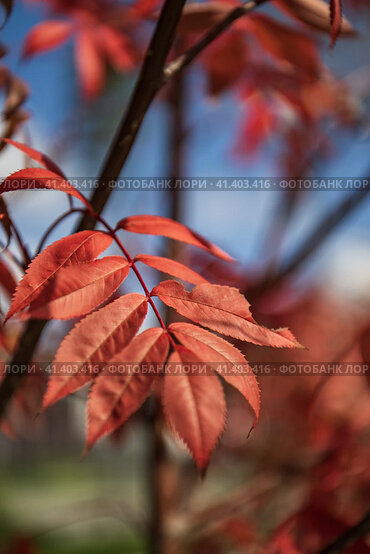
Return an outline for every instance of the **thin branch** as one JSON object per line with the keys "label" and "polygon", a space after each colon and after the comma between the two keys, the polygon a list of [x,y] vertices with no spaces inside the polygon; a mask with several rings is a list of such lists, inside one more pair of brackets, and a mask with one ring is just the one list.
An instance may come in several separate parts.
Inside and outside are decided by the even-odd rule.
{"label": "thin branch", "polygon": [[18,244],[19,248],[22,253],[24,261],[23,268],[24,269],[28,266],[31,260],[26,246],[17,227],[11,219],[9,218],[10,223],[12,232]]}
{"label": "thin branch", "polygon": [[198,57],[203,51],[209,45],[231,26],[231,24],[241,17],[251,12],[257,7],[268,0],[248,0],[241,5],[231,10],[229,14],[217,24],[208,31],[202,38],[183,54],[168,64],[165,68],[163,76],[162,86],[176,74],[180,72]]}
{"label": "thin branch", "polygon": [[[118,247],[126,258],[137,278],[145,293],[148,302],[152,308],[161,326],[165,330],[167,330],[166,326],[155,305],[152,299],[149,291],[142,277],[140,272],[137,268],[134,260],[124,246],[121,241],[116,234],[116,230],[112,229],[110,225],[100,216],[96,215],[96,219],[105,226],[109,233],[112,237],[116,243]],[[174,342],[170,334],[168,334],[170,342]]]}
{"label": "thin branch", "polygon": [[339,554],[352,545],[357,541],[365,536],[370,534],[370,512],[368,512],[362,520],[357,524],[347,530],[324,548],[320,550],[318,554]]}
{"label": "thin branch", "polygon": [[[49,236],[54,229],[69,216],[75,213],[85,213],[86,210],[79,208],[72,208],[60,215],[46,230],[40,239],[39,244],[36,250],[36,256],[40,253],[43,248],[46,241]],[[68,195],[69,199],[71,197]]]}

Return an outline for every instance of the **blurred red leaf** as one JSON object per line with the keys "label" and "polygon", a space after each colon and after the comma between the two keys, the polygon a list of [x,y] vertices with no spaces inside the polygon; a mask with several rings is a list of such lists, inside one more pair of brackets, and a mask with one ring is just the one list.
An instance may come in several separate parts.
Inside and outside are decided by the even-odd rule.
{"label": "blurred red leaf", "polygon": [[73,31],[73,25],[68,22],[56,20],[51,20],[39,23],[31,30],[26,39],[23,46],[23,57],[29,57],[42,52],[58,47],[70,37]]}

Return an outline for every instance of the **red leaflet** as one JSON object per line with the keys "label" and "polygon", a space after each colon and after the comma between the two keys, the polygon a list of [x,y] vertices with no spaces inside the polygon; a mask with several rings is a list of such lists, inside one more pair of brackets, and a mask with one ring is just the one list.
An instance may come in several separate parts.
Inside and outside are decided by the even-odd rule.
{"label": "red leaflet", "polygon": [[76,47],[75,52],[76,64],[81,83],[83,94],[89,99],[96,97],[101,91],[105,82],[105,64],[101,54],[97,38],[93,29],[81,29],[76,38]]}
{"label": "red leaflet", "polygon": [[29,168],[15,172],[0,183],[0,193],[19,190],[36,189],[51,189],[63,192],[77,198],[87,206],[90,211],[91,209],[90,203],[81,195],[79,191],[75,189],[71,183],[64,179],[59,175],[46,169],[40,168]]}
{"label": "red leaflet", "polygon": [[[275,0],[275,2],[284,12],[314,28],[329,33],[331,28],[328,5],[324,0]],[[346,18],[342,17],[340,25],[340,35],[348,37],[353,36],[357,33]]]}
{"label": "red leaflet", "polygon": [[252,156],[258,152],[261,146],[277,127],[277,118],[274,112],[270,107],[268,100],[257,94],[250,98],[247,106],[248,114],[240,133],[239,141],[240,145],[237,149],[246,153],[247,155]]}
{"label": "red leaflet", "polygon": [[99,30],[99,34],[101,41],[101,47],[105,52],[113,67],[119,71],[130,71],[134,69],[137,55],[128,37],[112,28],[108,26],[102,26]]}
{"label": "red leaflet", "polygon": [[330,12],[331,34],[331,47],[333,47],[340,32],[341,27],[342,15],[342,9],[341,0],[330,0]]}
{"label": "red leaflet", "polygon": [[73,30],[73,25],[69,22],[54,20],[44,22],[40,23],[33,28],[28,35],[23,47],[23,56],[26,57],[55,48],[64,42],[71,34]]}
{"label": "red leaflet", "polygon": [[3,138],[2,140],[8,143],[17,148],[23,152],[29,157],[36,161],[42,165],[47,169],[55,173],[64,178],[65,176],[60,168],[46,155],[24,144],[18,142],[11,139]]}
{"label": "red leaflet", "polygon": [[[203,329],[191,324],[183,323],[174,323],[169,326],[169,330],[179,341],[183,345],[194,353],[199,361],[205,363],[220,374],[227,382],[240,391],[249,403],[253,410],[257,421],[259,413],[259,388],[254,374],[243,355],[232,345],[223,339]],[[244,370],[244,374],[240,374],[240,369]],[[233,374],[235,371],[237,375]]]}
{"label": "red leaflet", "polygon": [[[145,331],[133,339],[129,345],[114,356],[104,373],[97,377],[89,394],[88,409],[88,425],[87,450],[102,436],[112,432],[122,425],[141,405],[149,393],[156,374],[152,373],[145,374],[137,372],[133,374],[124,374],[120,375],[115,371],[116,365],[126,362],[135,364],[135,366],[145,363],[159,364],[164,363],[167,357],[169,346],[169,341],[166,331],[160,328],[153,328]],[[111,370],[108,368],[111,363]]]}
{"label": "red leaflet", "polygon": [[10,271],[8,267],[4,262],[4,261],[0,259],[0,284],[7,292],[9,296],[12,296],[17,285],[17,283],[13,275]]}
{"label": "red leaflet", "polygon": [[108,299],[128,275],[130,266],[126,260],[119,256],[112,256],[80,265],[73,265],[60,269],[55,276],[48,280],[48,284],[31,304],[28,311],[23,315],[22,319],[36,318],[41,319],[68,319],[85,315]]}
{"label": "red leaflet", "polygon": [[118,70],[128,70],[133,68],[137,60],[137,49],[131,40],[128,32],[137,22],[138,15],[131,5],[119,5],[115,2],[103,0],[96,0],[92,2],[81,1],[75,2],[52,2],[52,10],[69,18],[69,22],[52,20],[38,25],[31,30],[25,42],[24,49],[24,56],[30,56],[55,47],[61,44],[72,34],[75,40],[74,52],[77,68],[77,75],[82,87],[85,97],[92,98],[100,92],[105,82],[106,68],[107,62]]}
{"label": "red leaflet", "polygon": [[194,231],[180,223],[165,217],[146,215],[129,216],[123,219],[118,223],[117,227],[131,232],[145,234],[163,236],[177,240],[196,246],[226,261],[234,261],[229,255]]}
{"label": "red leaflet", "polygon": [[[163,402],[165,415],[171,427],[187,446],[192,454],[199,468],[204,469],[208,464],[210,456],[225,426],[226,408],[223,390],[221,384],[216,376],[184,375],[179,374],[172,376],[165,375],[163,391]],[[200,361],[193,353],[180,345],[169,358],[169,362],[179,364],[183,362],[187,364]]]}
{"label": "red leaflet", "polygon": [[238,84],[243,78],[245,70],[249,65],[249,53],[245,33],[237,29],[228,32],[220,37],[206,49],[202,57],[206,71],[208,90],[211,95],[217,95],[223,92],[228,88]]}
{"label": "red leaflet", "polygon": [[139,255],[135,257],[135,262],[139,261],[153,268],[193,284],[209,283],[206,279],[196,272],[184,265],[176,261],[167,258],[149,255]]}
{"label": "red leaflet", "polygon": [[254,320],[249,309],[250,305],[245,298],[236,288],[210,284],[197,285],[191,292],[187,292],[181,284],[174,281],[169,280],[161,283],[152,290],[151,295],[157,296],[167,305],[173,308],[182,315],[202,325],[210,328],[222,334],[256,344],[275,347],[286,347],[290,348],[301,347],[292,334],[288,329],[271,330],[257,324]]}
{"label": "red leaflet", "polygon": [[31,302],[35,300],[48,284],[50,279],[54,278],[60,269],[67,266],[89,262],[93,260],[111,244],[112,238],[104,233],[95,231],[82,231],[59,240],[50,245],[37,256],[30,264],[23,278],[18,285],[7,315],[5,321],[28,306]]}
{"label": "red leaflet", "polygon": [[139,19],[148,17],[152,14],[154,10],[158,9],[161,0],[136,0],[133,4],[131,8],[133,12],[135,17]]}
{"label": "red leaflet", "polygon": [[147,312],[147,300],[143,295],[132,293],[119,298],[95,312],[87,316],[75,326],[63,340],[55,356],[56,371],[62,371],[63,364],[73,364],[76,368],[76,373],[71,375],[55,375],[50,378],[43,403],[43,408],[47,407],[91,381],[93,375],[88,373],[84,374],[83,367],[87,364],[103,364],[112,359],[114,355],[125,347],[132,339],[140,327]]}
{"label": "red leaflet", "polygon": [[254,14],[249,17],[244,19],[242,23],[245,28],[253,33],[263,49],[269,53],[275,58],[280,61],[288,62],[293,66],[297,76],[301,75],[311,80],[318,78],[320,68],[319,59],[314,42],[306,35],[301,32],[279,22],[266,15],[258,14]]}

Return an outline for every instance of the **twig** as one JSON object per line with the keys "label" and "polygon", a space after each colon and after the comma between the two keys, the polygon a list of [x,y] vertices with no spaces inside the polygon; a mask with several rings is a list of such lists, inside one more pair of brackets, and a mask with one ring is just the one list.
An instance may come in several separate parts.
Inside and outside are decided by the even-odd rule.
{"label": "twig", "polygon": [[352,545],[358,540],[364,537],[370,533],[370,512],[368,512],[362,520],[357,524],[347,530],[324,548],[317,553],[319,554],[339,554]]}
{"label": "twig", "polygon": [[36,255],[38,255],[41,251],[48,237],[53,230],[62,222],[68,217],[73,214],[76,213],[84,213],[87,211],[86,210],[79,208],[72,208],[60,215],[46,230],[42,236],[39,242],[39,244],[36,250]]}
{"label": "twig", "polygon": [[19,248],[22,253],[24,262],[23,267],[24,270],[29,264],[31,260],[26,246],[17,227],[11,219],[9,218],[10,223],[12,232],[18,244]]}
{"label": "twig", "polygon": [[185,68],[199,56],[204,50],[208,46],[226,30],[231,26],[231,24],[241,17],[251,12],[257,7],[268,0],[248,0],[241,5],[231,10],[229,14],[217,24],[208,31],[202,38],[183,54],[167,65],[164,71],[162,86],[171,78]]}

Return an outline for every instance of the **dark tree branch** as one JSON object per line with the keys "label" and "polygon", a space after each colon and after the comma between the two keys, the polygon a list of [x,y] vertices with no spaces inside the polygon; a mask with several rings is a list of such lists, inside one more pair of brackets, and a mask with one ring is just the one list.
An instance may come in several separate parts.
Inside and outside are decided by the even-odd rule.
{"label": "dark tree branch", "polygon": [[347,530],[333,541],[321,550],[320,550],[318,554],[339,554],[352,545],[358,540],[370,534],[370,512],[368,512],[362,520],[357,524]]}
{"label": "dark tree branch", "polygon": [[158,403],[158,399],[153,394],[148,401],[147,425],[149,433],[147,442],[149,449],[147,459],[147,469],[149,481],[148,486],[150,493],[149,503],[148,538],[148,550],[149,554],[165,554],[166,550],[165,515],[166,515],[165,494],[165,486],[164,477],[168,461],[165,444],[162,435],[160,412],[160,407]]}
{"label": "dark tree branch", "polygon": [[[10,363],[12,365],[19,365],[30,362],[46,322],[43,320],[30,320],[25,327],[14,354]],[[0,385],[0,421],[4,414],[10,400],[20,384],[21,380],[25,373],[6,373]]]}

